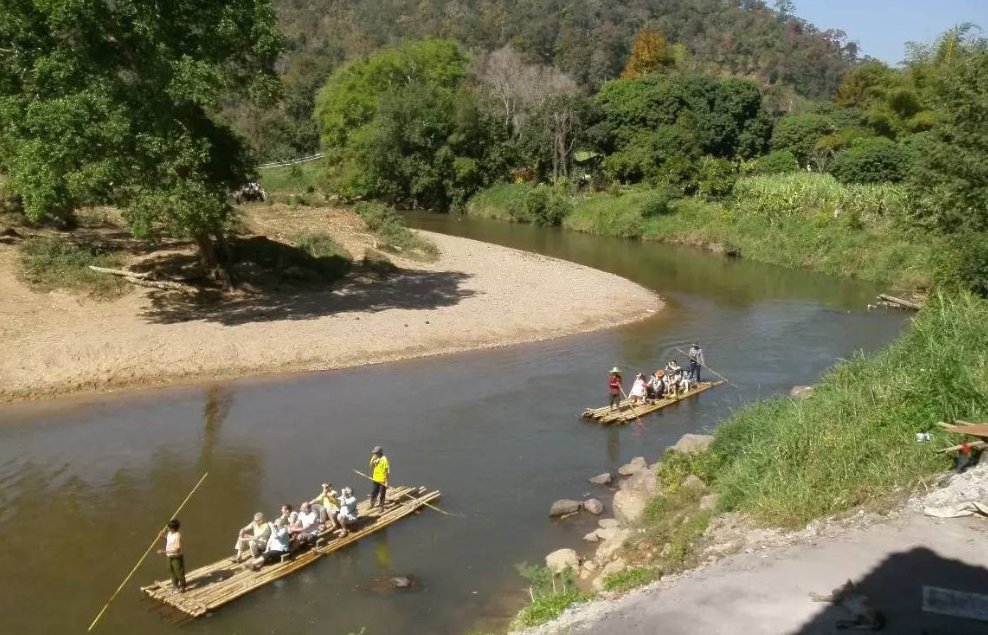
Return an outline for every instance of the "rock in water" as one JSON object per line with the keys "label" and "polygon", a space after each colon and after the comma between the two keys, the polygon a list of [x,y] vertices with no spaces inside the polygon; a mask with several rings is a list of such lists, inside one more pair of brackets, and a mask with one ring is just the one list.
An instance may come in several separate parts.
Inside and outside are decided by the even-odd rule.
{"label": "rock in water", "polygon": [[686,434],[671,448],[677,452],[686,453],[699,453],[707,451],[715,438],[711,435]]}
{"label": "rock in water", "polygon": [[412,587],[412,582],[410,578],[405,576],[398,576],[390,578],[390,582],[393,587],[397,589],[406,589]]}
{"label": "rock in water", "polygon": [[603,529],[616,528],[620,526],[620,522],[616,519],[612,518],[607,518],[598,520],[598,526]]}
{"label": "rock in water", "polygon": [[643,492],[636,490],[621,490],[615,494],[612,504],[615,517],[620,521],[625,523],[632,524],[636,522],[642,517],[648,498]]}
{"label": "rock in water", "polygon": [[571,568],[576,569],[579,565],[579,559],[576,552],[572,549],[560,549],[547,555],[545,559],[546,566],[554,572],[559,573]]}
{"label": "rock in water", "polygon": [[592,477],[589,480],[590,483],[598,485],[609,485],[612,481],[612,477],[610,473],[602,473],[602,474]]}
{"label": "rock in water", "polygon": [[553,503],[549,513],[550,517],[559,517],[578,512],[581,507],[581,503],[578,501],[566,499],[561,499]]}
{"label": "rock in water", "polygon": [[648,464],[643,457],[635,457],[627,464],[619,468],[618,472],[621,476],[628,477],[648,468]]}
{"label": "rock in water", "polygon": [[598,542],[599,538],[596,530],[587,534],[583,538],[584,541],[594,543]]}
{"label": "rock in water", "polygon": [[583,508],[590,513],[594,515],[600,515],[604,511],[604,507],[602,503],[598,499],[593,498],[583,501]]}

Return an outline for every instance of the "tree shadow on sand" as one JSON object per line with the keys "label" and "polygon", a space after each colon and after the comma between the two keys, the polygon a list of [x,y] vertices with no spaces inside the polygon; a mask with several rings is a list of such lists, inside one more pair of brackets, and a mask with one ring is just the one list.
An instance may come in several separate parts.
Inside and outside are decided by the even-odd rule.
{"label": "tree shadow on sand", "polygon": [[350,277],[330,288],[307,285],[280,285],[276,288],[257,290],[249,293],[227,294],[207,290],[194,296],[166,293],[150,294],[151,305],[143,315],[149,321],[161,324],[174,324],[192,321],[206,321],[229,325],[281,320],[303,320],[350,312],[375,312],[391,309],[425,310],[454,305],[474,295],[474,291],[461,288],[471,276],[461,272],[451,272],[398,269],[383,280],[374,280],[367,276]]}

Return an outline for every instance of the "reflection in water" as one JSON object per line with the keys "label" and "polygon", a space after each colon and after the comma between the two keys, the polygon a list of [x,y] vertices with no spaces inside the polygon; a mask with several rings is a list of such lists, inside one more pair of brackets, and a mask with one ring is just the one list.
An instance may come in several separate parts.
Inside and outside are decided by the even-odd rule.
{"label": "reflection in water", "polygon": [[[211,474],[181,515],[187,568],[229,556],[234,533],[258,510],[274,515],[281,503],[314,495],[322,482],[350,483],[366,494],[350,470],[365,469],[365,451],[382,441],[399,467],[392,476],[393,483],[441,488],[444,508],[462,511],[466,518],[447,518],[426,510],[217,612],[212,618],[185,624],[186,635],[367,632],[374,635],[460,635],[481,623],[485,631],[497,630],[525,600],[514,563],[541,561],[547,551],[579,543],[592,518],[550,523],[545,513],[553,500],[591,493],[606,500],[608,491],[589,487],[585,479],[640,455],[652,462],[684,433],[707,429],[745,402],[814,381],[834,359],[889,342],[902,325],[902,316],[861,311],[873,289],[829,278],[702,255],[689,250],[604,240],[526,227],[438,220],[465,234],[573,259],[631,277],[663,293],[670,307],[650,319],[612,331],[493,351],[302,376],[285,380],[149,392],[118,401],[113,395],[73,409],[20,408],[16,417],[0,410],[0,615],[0,632],[21,635],[80,632],[203,471]],[[579,421],[581,409],[606,403],[606,370],[616,364],[632,372],[658,369],[674,348],[699,338],[710,363],[740,387],[713,390],[647,417],[643,429],[595,426]],[[174,627],[143,603],[137,586],[167,577],[163,561],[149,560],[99,624],[104,635],[174,635]],[[389,571],[412,575],[424,582],[420,593],[380,595],[368,592],[371,582]]]}

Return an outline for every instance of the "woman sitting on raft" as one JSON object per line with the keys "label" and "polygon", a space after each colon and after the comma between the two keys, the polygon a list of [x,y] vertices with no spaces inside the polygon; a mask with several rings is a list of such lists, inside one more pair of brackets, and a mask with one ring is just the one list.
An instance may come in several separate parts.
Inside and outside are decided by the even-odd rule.
{"label": "woman sitting on raft", "polygon": [[647,393],[646,381],[643,373],[639,373],[636,377],[635,381],[629,394],[630,401],[637,403],[644,403]]}

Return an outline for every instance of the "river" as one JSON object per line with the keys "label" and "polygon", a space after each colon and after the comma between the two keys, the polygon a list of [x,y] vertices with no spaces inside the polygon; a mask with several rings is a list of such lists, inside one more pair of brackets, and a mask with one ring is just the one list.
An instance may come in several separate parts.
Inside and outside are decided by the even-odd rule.
{"label": "river", "polygon": [[[315,374],[128,393],[4,407],[0,417],[0,633],[24,635],[82,632],[170,513],[205,470],[211,475],[183,513],[183,544],[189,569],[230,554],[235,533],[257,509],[273,515],[281,504],[315,496],[321,481],[353,485],[362,496],[369,490],[350,470],[365,468],[370,448],[381,443],[392,461],[392,482],[425,485],[443,490],[442,506],[465,517],[444,517],[430,511],[408,519],[182,628],[189,635],[345,634],[366,628],[366,635],[461,635],[475,629],[502,629],[528,597],[514,564],[539,561],[552,549],[577,545],[593,520],[550,521],[546,512],[553,500],[593,493],[609,499],[585,480],[641,454],[652,462],[684,433],[710,429],[744,402],[786,392],[795,384],[812,383],[835,359],[881,346],[895,337],[905,323],[903,314],[864,310],[877,291],[871,285],[710,255],[691,249],[592,237],[555,230],[447,216],[414,215],[416,226],[560,257],[625,276],[661,293],[668,308],[648,320],[608,331],[504,349]],[[580,421],[579,411],[605,401],[606,370],[616,364],[628,370],[653,370],[694,339],[703,343],[708,364],[734,382],[647,418],[645,427],[605,428]],[[167,576],[161,556],[152,556],[106,614],[97,633],[155,635],[175,632],[174,615],[143,599],[137,587]],[[382,592],[378,581],[396,573],[416,576],[421,587],[407,592]]]}

